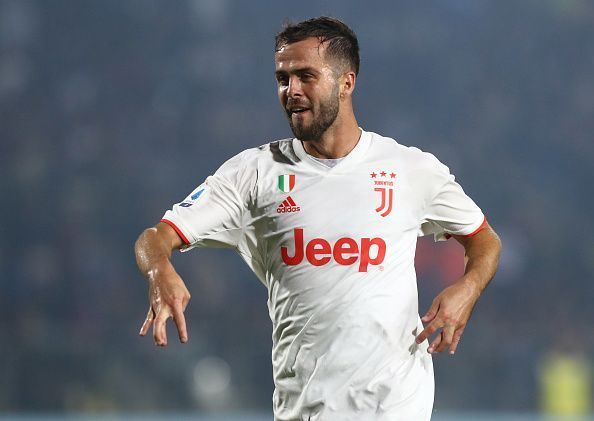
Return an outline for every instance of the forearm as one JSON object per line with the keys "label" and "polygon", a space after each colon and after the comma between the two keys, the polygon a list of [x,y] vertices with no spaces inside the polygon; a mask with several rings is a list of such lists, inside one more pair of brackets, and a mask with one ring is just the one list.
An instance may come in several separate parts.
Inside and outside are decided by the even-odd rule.
{"label": "forearm", "polygon": [[164,273],[174,270],[170,260],[172,252],[176,245],[156,227],[145,230],[139,237],[135,244],[135,252],[137,265],[141,273],[148,279],[153,279],[159,273]]}
{"label": "forearm", "polygon": [[188,342],[188,334],[183,313],[190,299],[190,294],[183,281],[176,272],[170,260],[172,251],[182,245],[181,239],[170,226],[161,222],[154,227],[146,230],[140,235],[135,244],[135,252],[137,264],[141,272],[149,282],[149,311],[140,331],[141,336],[146,335],[150,327],[153,326],[153,335],[156,345],[163,346],[167,345],[166,322],[169,318],[173,318],[179,334],[179,338],[182,343]]}
{"label": "forearm", "polygon": [[489,225],[486,228],[470,239],[459,240],[465,248],[465,272],[461,281],[472,287],[479,296],[495,275],[498,266],[501,249],[501,242],[498,236]]}
{"label": "forearm", "polygon": [[473,237],[458,236],[454,235],[455,239],[465,247],[465,273],[461,279],[441,292],[433,301],[429,310],[421,320],[428,324],[425,328],[416,338],[416,342],[420,344],[431,335],[440,329],[444,330],[429,344],[428,353],[441,352],[450,347],[450,354],[454,354],[464,330],[479,296],[494,276],[498,265],[501,248],[501,243],[496,233],[488,225]]}

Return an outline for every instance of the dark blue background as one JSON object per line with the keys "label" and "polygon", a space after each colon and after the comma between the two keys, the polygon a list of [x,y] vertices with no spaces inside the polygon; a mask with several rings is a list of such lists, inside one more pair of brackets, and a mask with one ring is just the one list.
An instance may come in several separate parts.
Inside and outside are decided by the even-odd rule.
{"label": "dark blue background", "polygon": [[[156,223],[171,204],[179,201],[225,160],[244,149],[291,135],[277,101],[273,73],[273,37],[286,17],[297,20],[325,13],[344,19],[360,36],[362,64],[354,103],[360,126],[435,153],[452,171],[501,235],[505,248],[499,273],[479,303],[456,358],[436,357],[436,409],[535,410],[539,405],[539,363],[552,350],[581,354],[591,363],[594,350],[594,270],[592,169],[594,161],[594,3],[586,1],[358,1],[242,2],[206,0],[182,1],[0,1],[0,411],[173,410],[269,409],[271,405],[270,324],[266,307],[267,291],[231,251],[201,250],[174,259],[193,296],[187,312],[191,342],[184,347],[172,340],[166,349],[155,349],[150,338],[136,337],[147,308],[146,284],[134,265],[133,244],[141,230]],[[462,264],[449,258],[460,251],[455,244],[434,246],[423,239],[419,248],[419,285],[423,310],[436,292],[455,279]]]}

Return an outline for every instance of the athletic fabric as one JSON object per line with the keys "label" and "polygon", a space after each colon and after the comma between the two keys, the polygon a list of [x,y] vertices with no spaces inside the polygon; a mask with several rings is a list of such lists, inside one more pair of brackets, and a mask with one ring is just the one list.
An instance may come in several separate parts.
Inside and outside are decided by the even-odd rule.
{"label": "athletic fabric", "polygon": [[430,419],[434,390],[432,359],[427,352],[428,342],[417,345],[414,338],[423,328],[419,315],[414,259],[417,236],[433,234],[436,240],[446,239],[449,234],[470,235],[484,226],[485,218],[478,206],[466,195],[449,170],[432,155],[371,132],[363,131],[356,147],[334,167],[329,167],[309,157],[298,139],[285,139],[244,151],[229,160],[184,200],[165,213],[163,220],[175,228],[185,243],[183,250],[199,247],[228,247],[237,251],[268,290],[268,308],[273,327],[272,363],[275,387],[273,407],[276,420],[322,420],[326,421],[377,420],[421,421]]}

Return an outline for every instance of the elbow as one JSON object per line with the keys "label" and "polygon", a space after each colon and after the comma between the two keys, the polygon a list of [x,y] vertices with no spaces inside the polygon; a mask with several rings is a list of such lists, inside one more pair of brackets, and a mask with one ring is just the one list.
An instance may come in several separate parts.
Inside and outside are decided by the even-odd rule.
{"label": "elbow", "polygon": [[136,256],[138,256],[144,252],[145,248],[151,237],[155,236],[157,232],[156,227],[151,227],[144,230],[138,237],[134,244],[134,251]]}
{"label": "elbow", "polygon": [[499,256],[502,250],[502,242],[500,236],[494,231],[493,230],[494,240],[494,246],[496,250]]}
{"label": "elbow", "polygon": [[492,236],[491,245],[491,249],[495,259],[495,264],[496,268],[498,267],[503,246],[502,243],[500,236],[491,228],[491,238]]}

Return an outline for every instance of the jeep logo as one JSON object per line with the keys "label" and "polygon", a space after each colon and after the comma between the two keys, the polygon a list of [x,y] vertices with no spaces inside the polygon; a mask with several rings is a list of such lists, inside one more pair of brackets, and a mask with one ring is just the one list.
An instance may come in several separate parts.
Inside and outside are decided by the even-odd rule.
{"label": "jeep logo", "polygon": [[289,247],[281,246],[281,254],[283,262],[288,265],[292,266],[300,264],[305,257],[309,263],[315,266],[322,266],[328,264],[333,258],[339,265],[352,265],[359,261],[358,268],[358,272],[367,272],[369,265],[378,265],[383,262],[386,252],[386,242],[381,238],[361,238],[359,243],[354,239],[347,237],[339,238],[333,246],[326,240],[322,238],[314,238],[305,245],[304,242],[303,228],[296,228],[294,231],[294,240],[293,255],[289,255]]}

